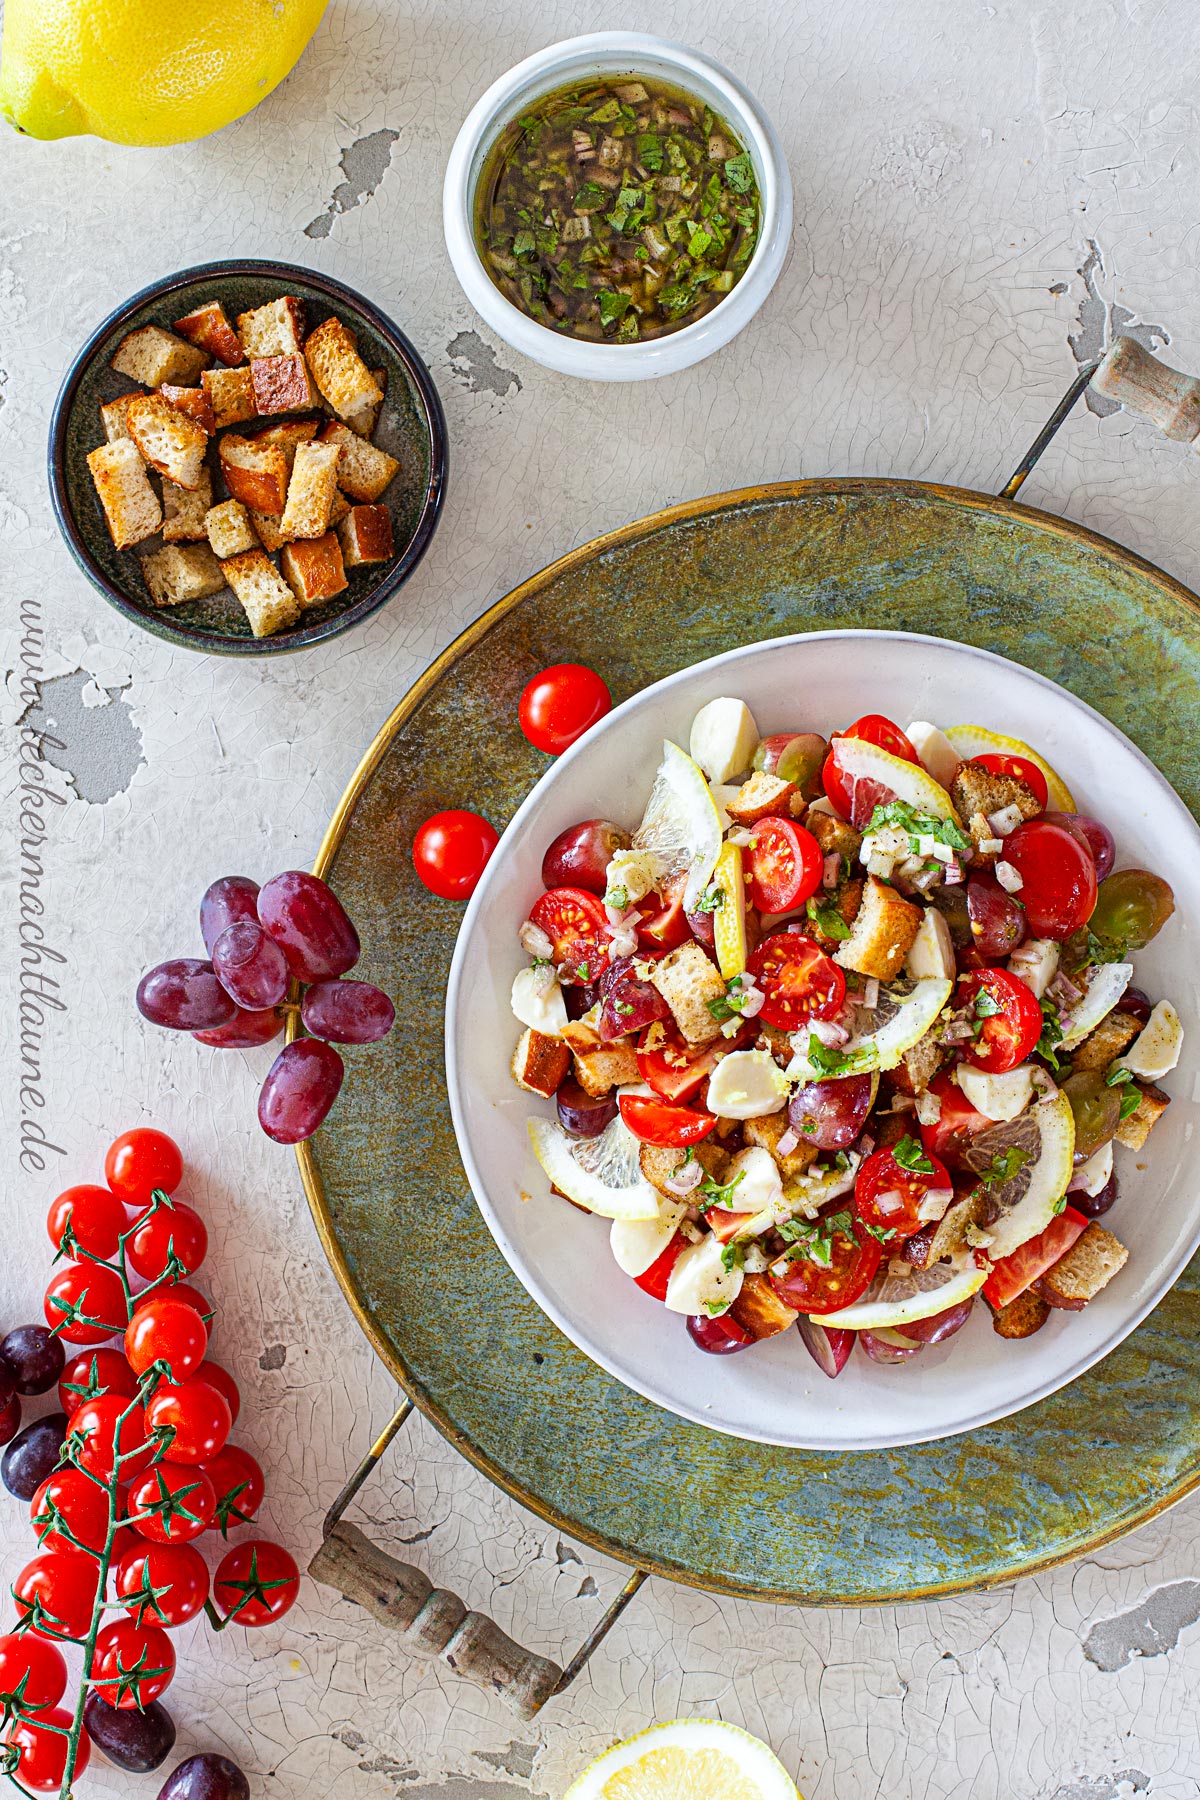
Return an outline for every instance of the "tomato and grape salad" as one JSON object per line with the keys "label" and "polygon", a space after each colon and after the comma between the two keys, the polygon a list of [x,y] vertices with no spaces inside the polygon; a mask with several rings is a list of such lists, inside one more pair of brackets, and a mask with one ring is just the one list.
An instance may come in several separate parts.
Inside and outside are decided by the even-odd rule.
{"label": "tomato and grape salad", "polygon": [[[543,850],[541,881],[516,932],[527,961],[513,979],[512,1008],[522,1030],[510,1067],[519,1086],[554,1109],[528,1119],[532,1147],[556,1194],[608,1222],[614,1260],[648,1302],[682,1315],[694,1348],[731,1355],[795,1326],[823,1373],[837,1377],[857,1345],[875,1365],[901,1365],[951,1338],[985,1308],[1000,1338],[1021,1339],[1090,1302],[1119,1272],[1129,1253],[1101,1220],[1118,1200],[1115,1147],[1139,1149],[1170,1101],[1158,1083],[1179,1061],[1183,1030],[1171,1001],[1142,995],[1130,959],[1169,922],[1174,897],[1160,874],[1122,866],[1111,825],[1078,810],[1063,780],[1035,748],[983,726],[946,727],[867,713],[824,734],[804,722],[763,733],[745,701],[720,697],[697,713],[686,750],[667,742],[659,768],[645,770],[646,809],[640,822],[614,820],[598,794],[596,815],[564,828]],[[556,668],[527,689],[520,722],[534,743],[556,755],[547,720],[572,714],[585,731],[595,687]]]}

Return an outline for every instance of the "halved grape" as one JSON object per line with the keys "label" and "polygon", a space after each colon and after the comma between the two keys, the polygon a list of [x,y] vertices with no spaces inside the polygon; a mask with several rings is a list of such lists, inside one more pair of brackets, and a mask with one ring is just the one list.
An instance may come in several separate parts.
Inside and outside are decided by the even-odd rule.
{"label": "halved grape", "polygon": [[1043,821],[1059,825],[1085,845],[1093,856],[1098,881],[1104,880],[1113,869],[1116,855],[1115,842],[1111,831],[1098,820],[1086,815],[1049,811],[1043,814]]}
{"label": "halved grape", "polygon": [[715,922],[712,912],[688,912],[685,916],[693,935],[702,946],[710,950],[715,949]]}
{"label": "halved grape", "polygon": [[1074,1209],[1090,1219],[1102,1216],[1114,1205],[1118,1197],[1118,1186],[1117,1177],[1115,1171],[1096,1195],[1088,1195],[1085,1191],[1077,1190],[1069,1192],[1069,1203]]}
{"label": "halved grape", "polygon": [[1022,943],[1026,935],[1026,921],[1024,912],[1015,899],[991,876],[980,875],[971,878],[967,885],[967,907],[974,947],[983,958],[999,958],[1007,956]]}
{"label": "halved grape", "polygon": [[192,1035],[199,1041],[212,1047],[225,1048],[247,1048],[259,1046],[273,1040],[284,1030],[285,1017],[273,1008],[260,1011],[251,1011],[237,1008],[233,1019],[225,1025],[208,1030],[193,1031]]}
{"label": "halved grape", "polygon": [[257,922],[257,904],[259,885],[247,876],[222,877],[210,885],[200,902],[200,919],[201,931],[206,950],[211,957],[215,941],[228,926],[247,920]]}
{"label": "halved grape", "polygon": [[302,871],[288,871],[270,880],[258,895],[258,914],[261,924],[282,950],[293,974],[305,982],[316,982],[340,976],[352,968],[360,953],[359,936],[343,907],[326,883]]}
{"label": "halved grape", "polygon": [[546,851],[542,865],[542,881],[547,889],[574,887],[598,894],[606,892],[608,862],[617,850],[629,848],[630,835],[609,820],[593,819],[568,828],[557,836]]}
{"label": "halved grape", "polygon": [[920,1343],[904,1343],[891,1341],[891,1335],[864,1330],[857,1333],[860,1346],[866,1355],[876,1363],[890,1365],[906,1362],[919,1353],[925,1346]]}
{"label": "halved grape", "polygon": [[258,1116],[263,1131],[277,1143],[292,1144],[306,1140],[319,1128],[336,1099],[344,1077],[342,1057],[329,1045],[311,1038],[302,1038],[286,1046],[269,1071],[260,1093]]}
{"label": "halved grape", "polygon": [[379,1041],[390,1032],[395,1021],[395,1007],[385,992],[372,984],[360,981],[335,980],[312,984],[302,999],[301,1016],[304,1027],[313,1037],[335,1043],[364,1044]]}
{"label": "halved grape", "polygon": [[602,1040],[609,1041],[633,1031],[639,1031],[653,1022],[671,1018],[670,1008],[657,989],[634,974],[635,957],[625,957],[610,965],[601,978],[600,989],[602,1000],[599,1033]]}
{"label": "halved grape", "polygon": [[617,1114],[617,1099],[613,1091],[598,1097],[589,1096],[573,1078],[567,1076],[560,1085],[555,1096],[559,1121],[565,1131],[575,1138],[588,1139],[600,1136]]}
{"label": "halved grape", "polygon": [[823,1326],[817,1318],[801,1314],[796,1321],[798,1332],[806,1348],[824,1374],[831,1379],[836,1378],[845,1366],[853,1349],[857,1333],[853,1330]]}
{"label": "halved grape", "polygon": [[568,1018],[573,1021],[582,1018],[595,1004],[599,996],[599,988],[594,984],[575,983],[562,986],[562,991]]}
{"label": "halved grape", "polygon": [[227,926],[214,943],[211,954],[214,969],[221,984],[240,1008],[251,1011],[260,1011],[276,1006],[286,995],[289,979],[289,969],[284,953],[258,922],[247,920]]}
{"label": "halved grape", "polygon": [[212,963],[194,958],[180,958],[158,965],[143,977],[137,989],[136,1002],[139,1012],[152,1023],[173,1030],[206,1030],[230,1023],[237,1013],[237,1005],[217,979]]}
{"label": "halved grape", "polygon": [[796,785],[804,798],[811,800],[821,792],[820,776],[829,748],[827,741],[816,733],[780,733],[761,740],[753,758],[753,768],[779,777]]}
{"label": "halved grape", "polygon": [[1124,990],[1119,1001],[1119,1009],[1137,1019],[1144,1024],[1148,1022],[1153,1008],[1153,1003],[1143,990],[1134,986],[1129,986]]}
{"label": "halved grape", "polygon": [[899,1335],[916,1343],[936,1344],[944,1341],[955,1334],[967,1323],[974,1305],[973,1296],[942,1312],[897,1328]]}
{"label": "halved grape", "polygon": [[816,1082],[796,1090],[789,1103],[789,1122],[802,1140],[821,1150],[847,1149],[860,1135],[871,1106],[872,1084],[870,1075],[859,1075]]}
{"label": "halved grape", "polygon": [[750,1346],[755,1340],[727,1315],[707,1316],[703,1314],[686,1316],[686,1328],[696,1346],[706,1353],[721,1355],[734,1353]]}

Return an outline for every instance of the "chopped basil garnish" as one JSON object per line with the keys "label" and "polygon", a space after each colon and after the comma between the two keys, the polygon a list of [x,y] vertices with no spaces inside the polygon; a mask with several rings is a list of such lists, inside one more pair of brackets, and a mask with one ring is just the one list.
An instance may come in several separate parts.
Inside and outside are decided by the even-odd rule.
{"label": "chopped basil garnish", "polygon": [[716,1206],[732,1208],[734,1192],[743,1179],[745,1171],[740,1171],[729,1184],[720,1185],[711,1177],[706,1177],[699,1187],[700,1203],[700,1211],[705,1212]]}
{"label": "chopped basil garnish", "polygon": [[704,891],[696,906],[696,911],[704,913],[715,912],[723,903],[725,897],[723,888],[716,884],[710,884]]}
{"label": "chopped basil garnish", "polygon": [[971,841],[953,820],[942,819],[920,811],[909,803],[896,801],[875,807],[867,827],[867,835],[887,826],[891,826],[907,834],[912,855],[920,855],[919,840],[923,837],[930,838],[957,852],[966,852],[972,849]]}
{"label": "chopped basil garnish", "polygon": [[989,1165],[979,1173],[979,1180],[988,1185],[1001,1185],[1013,1179],[1027,1163],[1032,1160],[1032,1153],[1017,1145],[1010,1145],[995,1155]]}
{"label": "chopped basil garnish", "polygon": [[906,1134],[891,1148],[894,1161],[901,1167],[913,1173],[934,1174],[934,1165],[919,1141]]}
{"label": "chopped basil garnish", "polygon": [[819,901],[815,895],[806,901],[806,913],[825,937],[833,939],[847,939],[851,934],[851,928],[842,917],[833,901]]}

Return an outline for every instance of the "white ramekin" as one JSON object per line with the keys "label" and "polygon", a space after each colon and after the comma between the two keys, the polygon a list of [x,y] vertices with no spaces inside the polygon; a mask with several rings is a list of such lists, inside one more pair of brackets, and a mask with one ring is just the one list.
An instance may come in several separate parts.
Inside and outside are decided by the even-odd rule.
{"label": "white ramekin", "polygon": [[[758,311],[781,273],[792,229],[791,178],[777,133],[755,98],[727,69],[699,52],[652,35],[611,31],[583,35],[554,44],[520,62],[492,85],[471,110],[457,136],[448,163],[443,192],[444,231],[451,262],[468,299],[498,337],[533,360],[559,372],[594,380],[629,381],[674,373],[702,360],[731,340]],[[762,204],[759,242],[747,269],[730,293],[698,322],[649,342],[621,345],[573,339],[537,323],[508,301],[487,273],[476,248],[473,226],[475,186],[487,154],[501,131],[532,100],[567,84],[605,72],[649,76],[692,92],[728,122],[751,156]]]}

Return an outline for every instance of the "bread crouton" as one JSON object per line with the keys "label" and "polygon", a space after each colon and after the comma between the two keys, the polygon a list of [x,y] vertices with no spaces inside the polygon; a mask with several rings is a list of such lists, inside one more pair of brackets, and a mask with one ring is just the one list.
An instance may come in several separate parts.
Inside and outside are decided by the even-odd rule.
{"label": "bread crouton", "polygon": [[283,450],[288,460],[289,472],[293,466],[296,453],[299,446],[314,439],[320,426],[316,420],[287,420],[246,435],[247,441],[259,447],[277,447]]}
{"label": "bread crouton", "polygon": [[254,637],[261,638],[295,624],[300,616],[300,607],[291,590],[262,550],[251,550],[228,559],[221,564],[226,578],[246,612]]}
{"label": "bread crouton", "polygon": [[816,840],[825,855],[840,853],[847,865],[852,865],[857,857],[862,844],[862,834],[851,825],[829,813],[810,810],[805,818],[805,826]]}
{"label": "bread crouton", "polygon": [[1118,1008],[1105,1017],[1076,1047],[1070,1054],[1072,1070],[1104,1070],[1129,1047],[1142,1030],[1142,1021]]}
{"label": "bread crouton", "polygon": [[106,441],[112,443],[129,439],[129,434],[126,415],[129,404],[137,396],[133,394],[125,394],[117,399],[101,405],[100,410]]}
{"label": "bread crouton", "polygon": [[281,571],[301,607],[314,606],[345,590],[348,585],[336,532],[328,531],[320,538],[284,545],[281,560]]}
{"label": "bread crouton", "polygon": [[387,386],[387,371],[383,368],[375,368],[370,371],[373,380],[380,393],[380,401],[369,403],[345,416],[344,422],[358,435],[368,439],[372,437],[377,424]]}
{"label": "bread crouton", "polygon": [[154,604],[159,607],[176,605],[220,592],[227,584],[221,566],[207,544],[190,544],[185,546],[170,544],[159,551],[142,556],[141,563],[144,578]]}
{"label": "bread crouton", "polygon": [[866,880],[861,904],[852,924],[850,936],[835,950],[834,959],[840,966],[885,981],[894,979],[900,972],[923,918],[922,908],[909,902],[895,890],[871,874]]}
{"label": "bread crouton", "polygon": [[310,409],[318,404],[318,397],[303,355],[298,353],[252,359],[250,365],[256,408],[261,415]]}
{"label": "bread crouton", "polygon": [[[679,1195],[672,1195],[666,1183],[687,1161],[687,1151],[677,1147],[642,1144],[639,1153],[639,1165],[642,1174],[651,1185],[670,1198],[679,1199]],[[727,1153],[710,1141],[705,1141],[694,1148],[692,1159],[700,1164],[706,1175],[719,1182],[725,1171],[729,1160]]]}
{"label": "bread crouton", "polygon": [[817,1160],[818,1149],[803,1138],[792,1150],[781,1155],[778,1149],[779,1141],[791,1127],[786,1109],[779,1112],[744,1121],[743,1134],[745,1145],[765,1148],[771,1155],[784,1178],[801,1175]]}
{"label": "bread crouton", "polygon": [[188,416],[210,436],[216,429],[214,409],[210,398],[203,387],[183,387],[165,383],[159,392],[175,408]]}
{"label": "bread crouton", "polygon": [[253,508],[248,508],[248,517],[258,540],[266,550],[273,553],[280,550],[289,540],[281,528],[281,515],[265,513]]}
{"label": "bread crouton", "polygon": [[616,1041],[593,1049],[573,1051],[574,1076],[589,1098],[599,1098],[616,1087],[634,1083],[640,1079],[634,1046],[627,1041]]}
{"label": "bread crouton", "polygon": [[202,467],[198,487],[189,490],[164,482],[163,495],[163,537],[165,542],[204,541],[207,535],[205,522],[207,513],[212,505],[212,478],[208,467]]}
{"label": "bread crouton", "polygon": [[205,352],[158,326],[148,325],[127,335],[122,341],[110,364],[113,369],[148,388],[158,388],[164,383],[191,385],[198,381],[210,359]]}
{"label": "bread crouton", "polygon": [[337,527],[346,567],[355,567],[387,560],[394,554],[394,547],[391,515],[384,505],[359,505],[350,507]]}
{"label": "bread crouton", "polygon": [[195,309],[183,318],[174,322],[173,329],[191,344],[215,357],[225,365],[231,366],[244,362],[245,352],[219,301],[213,301]]}
{"label": "bread crouton", "polygon": [[295,354],[302,349],[304,330],[304,308],[301,300],[293,296],[285,296],[239,315],[237,321],[237,333],[246,356],[251,359]]}
{"label": "bread crouton", "polygon": [[993,1330],[1004,1339],[1014,1340],[1025,1339],[1035,1334],[1047,1321],[1050,1315],[1050,1308],[1045,1300],[1033,1290],[1029,1289],[1004,1306],[993,1311]]}
{"label": "bread crouton", "polygon": [[349,500],[339,488],[336,493],[330,513],[330,526],[337,526],[344,520],[353,509]]}
{"label": "bread crouton", "polygon": [[903,1252],[904,1258],[919,1269],[929,1268],[945,1258],[954,1256],[968,1248],[967,1228],[982,1228],[991,1208],[991,1201],[981,1185],[954,1200],[938,1223],[925,1226],[906,1241]]}
{"label": "bread crouton", "polygon": [[779,1298],[766,1275],[761,1273],[749,1273],[744,1276],[739,1292],[729,1309],[729,1316],[755,1341],[762,1341],[787,1329],[797,1320],[798,1313]]}
{"label": "bread crouton", "polygon": [[951,796],[960,815],[966,821],[977,852],[988,862],[995,853],[982,851],[982,845],[994,840],[996,834],[990,824],[990,816],[1014,806],[1024,820],[1033,819],[1043,810],[1031,787],[1017,777],[994,774],[973,760],[962,763],[951,785]]}
{"label": "bread crouton", "polygon": [[86,458],[114,545],[120,550],[142,541],[156,532],[162,521],[161,506],[148,477],[141,454],[131,437],[95,448]]}
{"label": "bread crouton", "polygon": [[[314,539],[322,537],[328,532],[330,514],[337,490],[337,475],[342,453],[340,445],[321,443],[304,443],[297,446],[280,529],[291,539]],[[341,554],[339,546],[338,563],[341,567]]]}
{"label": "bread crouton", "polygon": [[218,429],[249,420],[257,416],[252,377],[249,368],[236,369],[222,368],[214,370],[206,370],[201,377],[201,386],[213,406],[215,425]]}
{"label": "bread crouton", "polygon": [[1154,1084],[1136,1081],[1134,1085],[1139,1095],[1139,1103],[1136,1110],[1120,1122],[1115,1135],[1116,1141],[1134,1150],[1139,1150],[1144,1146],[1149,1135],[1170,1104],[1170,1096]]}
{"label": "bread crouton", "polygon": [[347,421],[369,409],[377,409],[383,398],[382,392],[357,350],[355,337],[337,318],[331,317],[311,332],[305,343],[304,354],[318,389],[340,419]]}
{"label": "bread crouton", "polygon": [[949,1053],[939,1040],[940,1026],[935,1025],[925,1036],[903,1054],[898,1065],[890,1071],[892,1085],[899,1092],[915,1097],[925,1092]]}
{"label": "bread crouton", "polygon": [[794,1055],[790,1034],[776,1027],[762,1023],[760,1019],[759,1024],[759,1034],[753,1047],[768,1051],[781,1066],[786,1067]]}
{"label": "bread crouton", "polygon": [[208,442],[207,433],[191,418],[177,409],[158,393],[139,396],[131,401],[126,416],[130,436],[146,463],[170,481],[185,489],[196,489],[200,485]]}
{"label": "bread crouton", "polygon": [[653,966],[649,980],[666,1001],[682,1034],[690,1044],[706,1044],[720,1034],[720,1023],[713,1015],[709,1003],[725,997],[725,984],[718,970],[696,942],[687,942],[671,952]]}
{"label": "bread crouton", "polygon": [[343,423],[329,423],[321,433],[321,441],[341,443],[344,454],[338,477],[339,485],[353,500],[377,502],[400,468],[398,461],[376,446],[359,437]]}
{"label": "bread crouton", "polygon": [[1034,1284],[1040,1296],[1050,1307],[1071,1311],[1079,1311],[1113,1279],[1128,1259],[1128,1250],[1114,1235],[1095,1221],[1091,1221],[1069,1251]]}
{"label": "bread crouton", "polygon": [[549,1098],[553,1096],[567,1071],[570,1054],[561,1040],[547,1036],[531,1028],[527,1028],[519,1039],[510,1065],[513,1078],[522,1089]]}
{"label": "bread crouton", "polygon": [[230,495],[255,511],[281,516],[285,506],[290,469],[287,454],[277,445],[260,446],[241,436],[229,434],[220,441],[219,454],[222,475]]}
{"label": "bread crouton", "polygon": [[767,816],[788,815],[789,803],[796,790],[796,785],[764,771],[756,771],[750,777],[726,803],[725,809],[730,819],[737,824],[748,826]]}
{"label": "bread crouton", "polygon": [[561,1029],[560,1035],[573,1051],[587,1051],[595,1048],[602,1043],[598,1030],[585,1017],[575,1020],[569,1020]]}
{"label": "bread crouton", "polygon": [[237,500],[229,500],[209,509],[205,517],[205,533],[212,549],[219,558],[225,559],[259,547],[259,541],[250,522],[246,508]]}

